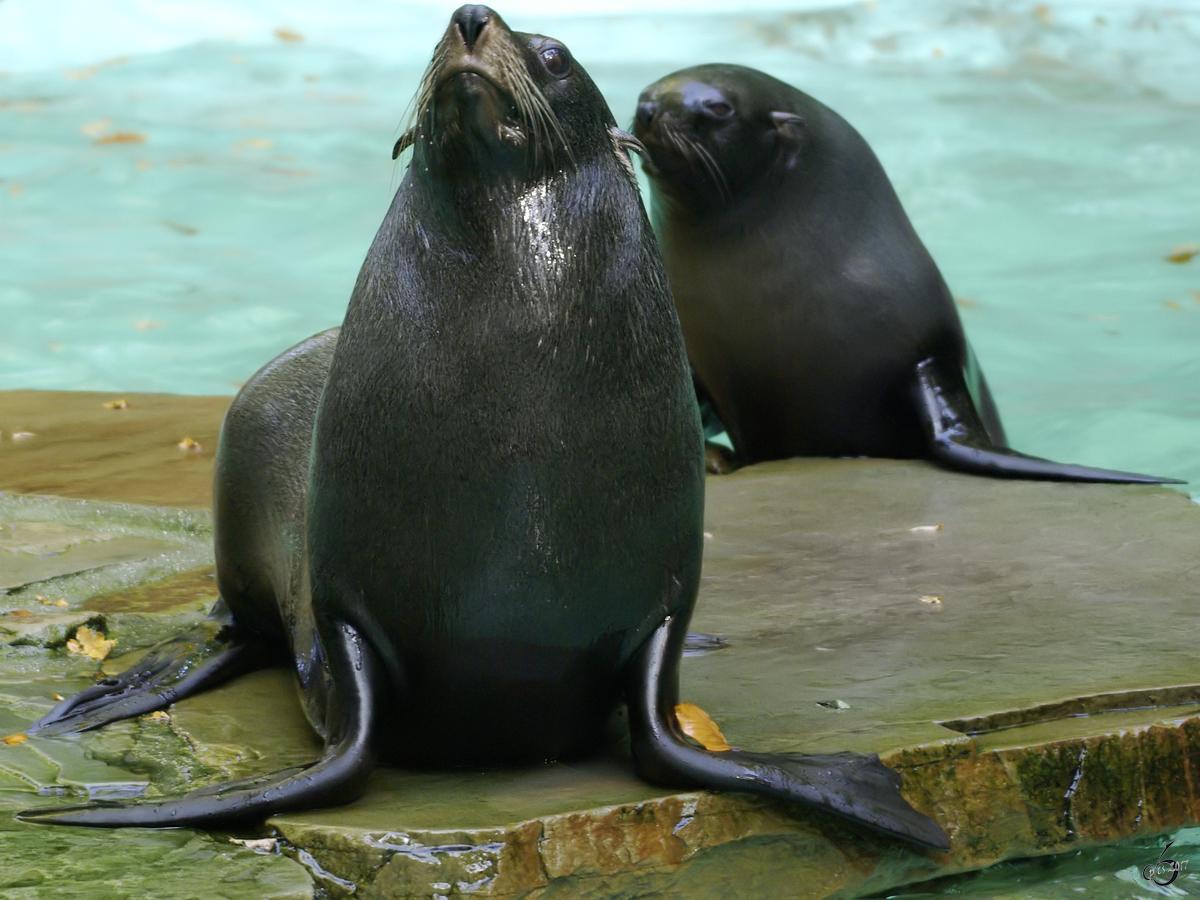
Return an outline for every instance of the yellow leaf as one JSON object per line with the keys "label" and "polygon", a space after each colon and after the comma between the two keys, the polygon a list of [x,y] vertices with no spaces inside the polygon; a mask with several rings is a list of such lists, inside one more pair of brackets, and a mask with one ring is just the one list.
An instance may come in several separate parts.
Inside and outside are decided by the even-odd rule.
{"label": "yellow leaf", "polygon": [[19,745],[25,743],[28,739],[26,735],[21,733],[9,735],[0,740],[5,744],[11,746]]}
{"label": "yellow leaf", "polygon": [[288,42],[301,42],[305,40],[304,36],[288,28],[282,27],[274,30],[274,35],[280,40]]}
{"label": "yellow leaf", "polygon": [[1176,247],[1165,257],[1166,261],[1177,264],[1183,264],[1188,262],[1198,255],[1200,255],[1200,244],[1184,244]]}
{"label": "yellow leaf", "polygon": [[198,442],[189,437],[186,437],[176,445],[180,449],[190,451],[200,451],[202,448]]}
{"label": "yellow leaf", "polygon": [[97,145],[132,144],[140,144],[146,142],[146,136],[140,132],[124,131],[119,131],[96,138],[93,143]]}
{"label": "yellow leaf", "polygon": [[170,716],[166,713],[160,710],[156,710],[141,718],[147,721],[167,723],[170,719]]}
{"label": "yellow leaf", "polygon": [[168,220],[159,220],[159,224],[171,229],[181,234],[188,236],[193,236],[197,234],[199,230],[192,226]]}
{"label": "yellow leaf", "polygon": [[64,699],[63,695],[56,692],[52,692],[50,696],[55,702],[60,702]]}
{"label": "yellow leaf", "polygon": [[75,635],[75,639],[67,641],[68,650],[73,654],[86,656],[95,659],[106,659],[117,641],[105,639],[103,632],[95,632],[85,626],[80,626]]}
{"label": "yellow leaf", "polygon": [[930,605],[939,605],[942,601],[942,597],[935,595],[927,595],[917,598],[923,603]]}
{"label": "yellow leaf", "polygon": [[725,739],[718,726],[704,710],[692,703],[683,703],[674,707],[677,719],[684,733],[710,751],[727,751],[732,749]]}

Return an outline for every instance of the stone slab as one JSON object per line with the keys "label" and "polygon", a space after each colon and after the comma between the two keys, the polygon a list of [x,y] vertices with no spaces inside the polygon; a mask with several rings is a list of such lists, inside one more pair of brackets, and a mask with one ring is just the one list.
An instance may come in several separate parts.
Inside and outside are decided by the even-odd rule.
{"label": "stone slab", "polygon": [[[675,793],[653,789],[634,778],[622,742],[580,765],[480,772],[379,771],[364,799],[345,808],[279,817],[264,830],[332,896],[379,897],[851,897],[988,866],[1005,859],[1066,851],[1158,833],[1200,820],[1200,682],[1190,652],[1197,639],[1193,561],[1200,546],[1200,509],[1166,489],[992,481],[947,473],[921,462],[806,460],[755,467],[709,481],[704,582],[692,629],[721,637],[728,646],[684,660],[683,698],[707,708],[735,746],[772,750],[876,750],[902,774],[909,800],[943,822],[953,841],[950,855],[916,851],[811,811],[733,794]],[[318,752],[285,670],[266,670],[174,706],[169,724],[125,723],[88,745],[90,755],[121,770],[106,783],[134,785],[140,770],[148,792],[173,790],[294,764]],[[197,616],[205,586],[205,572],[80,603],[81,613]],[[65,693],[81,676],[60,650],[38,650],[40,672],[21,677]],[[31,720],[49,703],[45,692],[13,701],[4,724]],[[50,778],[55,770],[30,759],[27,778]],[[76,767],[74,792],[101,776]],[[137,657],[131,653],[104,666],[109,672]]]}
{"label": "stone slab", "polygon": [[[198,397],[164,394],[122,394],[20,390],[0,392],[0,490],[184,507],[210,507],[213,463],[220,424],[232,397]],[[189,437],[199,445],[198,450],[181,450],[177,444]],[[110,409],[104,404],[116,400],[127,400],[126,408]],[[14,434],[31,435],[15,441]]]}
{"label": "stone slab", "polygon": [[1184,497],[1163,489],[1002,482],[949,474],[918,462],[806,460],[759,466],[709,481],[704,581],[693,628],[725,639],[728,648],[684,660],[683,697],[708,709],[735,747],[795,751],[874,750],[902,772],[910,801],[942,821],[953,841],[951,854],[921,853],[854,830],[824,815],[735,795],[666,794],[634,780],[621,750],[576,767],[488,773],[381,772],[365,799],[345,809],[282,817],[271,823],[281,836],[315,856],[325,871],[358,885],[356,896],[434,896],[444,884],[466,897],[484,872],[483,896],[851,897],[1020,856],[1051,853],[1165,831],[1200,818],[1192,768],[1200,763],[1199,677],[1191,649],[1200,633],[1192,574],[1200,537],[1200,511]]}
{"label": "stone slab", "polygon": [[186,604],[176,593],[157,586],[158,606],[147,607],[135,591],[122,594],[119,603],[110,597],[100,608],[88,605],[89,600],[213,564],[210,516],[206,510],[165,509],[106,502],[0,493],[0,646],[61,648],[81,625],[104,628],[122,652],[168,636],[210,605],[215,595],[210,567],[178,589],[191,592]]}
{"label": "stone slab", "polygon": [[[50,526],[60,541],[74,541],[62,549],[39,552],[42,548],[0,546],[0,591],[5,591],[43,581],[111,565],[144,559],[176,548],[172,543],[151,538],[129,537]],[[0,531],[0,541],[6,536],[5,532],[30,532],[28,523],[16,523]]]}

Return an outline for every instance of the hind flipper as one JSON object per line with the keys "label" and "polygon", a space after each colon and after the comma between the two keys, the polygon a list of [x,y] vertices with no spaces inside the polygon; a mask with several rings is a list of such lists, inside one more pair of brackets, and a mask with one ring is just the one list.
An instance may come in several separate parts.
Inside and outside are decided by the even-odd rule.
{"label": "hind flipper", "polygon": [[284,770],[268,775],[236,780],[199,789],[181,797],[151,802],[101,801],[74,806],[40,808],[19,812],[16,817],[27,822],[105,827],[215,826],[263,819],[283,812],[347,804],[362,794],[376,759],[371,742],[377,689],[382,677],[374,653],[353,627],[341,623],[327,647],[333,692],[326,724],[330,739],[321,758],[311,765]]}
{"label": "hind flipper", "polygon": [[913,386],[916,407],[933,460],[948,468],[985,476],[1045,480],[1114,483],[1156,483],[1179,484],[1184,482],[1174,479],[1053,462],[994,445],[974,404],[960,370],[939,364],[938,359],[932,357],[917,364]]}
{"label": "hind flipper", "polygon": [[27,734],[56,735],[95,729],[108,723],[162,709],[181,698],[216,685],[237,675],[271,664],[275,655],[262,643],[237,625],[223,600],[218,600],[207,618],[180,635],[157,644],[129,669],[116,676],[107,678],[60,703],[28,728]]}
{"label": "hind flipper", "polygon": [[877,756],[846,753],[812,756],[792,753],[768,754],[731,750],[719,752],[703,750],[688,743],[681,731],[674,711],[678,700],[678,663],[687,623],[668,618],[652,635],[631,663],[627,673],[625,697],[629,710],[632,747],[639,774],[650,782],[666,786],[695,786],[717,790],[746,791],[816,806],[881,832],[928,847],[944,850],[950,846],[940,826],[932,819],[914,810],[900,794],[900,776],[882,764]]}

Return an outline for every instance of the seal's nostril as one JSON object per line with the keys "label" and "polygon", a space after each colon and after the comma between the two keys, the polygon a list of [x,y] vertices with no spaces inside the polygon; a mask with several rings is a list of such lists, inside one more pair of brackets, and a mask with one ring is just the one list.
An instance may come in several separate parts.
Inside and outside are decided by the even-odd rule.
{"label": "seal's nostril", "polygon": [[638,104],[635,119],[636,126],[640,128],[648,128],[651,124],[659,108],[658,104],[653,101],[644,101]]}
{"label": "seal's nostril", "polygon": [[491,11],[488,7],[479,5],[465,5],[454,14],[453,21],[462,37],[468,52],[472,51],[490,18]]}

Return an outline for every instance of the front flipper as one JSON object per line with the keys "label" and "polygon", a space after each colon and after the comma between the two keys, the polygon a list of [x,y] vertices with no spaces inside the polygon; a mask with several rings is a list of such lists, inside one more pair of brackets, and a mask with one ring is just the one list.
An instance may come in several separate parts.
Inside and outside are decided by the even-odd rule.
{"label": "front flipper", "polygon": [[347,804],[362,794],[375,761],[371,740],[377,692],[381,674],[374,652],[353,627],[343,624],[335,628],[327,649],[333,690],[328,729],[330,740],[321,759],[311,765],[284,770],[269,775],[236,780],[203,788],[177,798],[144,803],[105,801],[65,807],[40,808],[19,812],[17,818],[28,822],[107,827],[211,826],[258,820],[283,812]]}
{"label": "front flipper", "polygon": [[1117,483],[1158,483],[1179,484],[1184,482],[1174,479],[1059,463],[1023,454],[993,444],[972,400],[961,372],[957,368],[942,365],[932,357],[917,364],[913,389],[916,406],[933,459],[947,468],[985,476],[1045,480]]}
{"label": "front flipper", "polygon": [[768,754],[732,750],[719,752],[703,750],[688,743],[681,732],[674,710],[678,700],[678,663],[685,635],[685,622],[668,618],[651,636],[630,665],[626,680],[632,747],[639,774],[648,781],[665,786],[687,784],[715,790],[745,791],[817,806],[874,829],[925,846],[943,850],[950,848],[945,834],[934,820],[915,811],[900,794],[900,776],[880,763],[878,756],[847,753],[813,756],[792,753]]}
{"label": "front flipper", "polygon": [[161,709],[182,698],[213,686],[245,672],[272,664],[275,656],[271,649],[239,627],[222,599],[217,601],[207,618],[180,635],[157,644],[129,669],[114,677],[107,678],[60,703],[28,728],[27,734],[57,735],[94,729],[109,723]]}
{"label": "front flipper", "polygon": [[736,452],[726,426],[717,413],[709,392],[693,373],[693,384],[700,412],[703,432],[706,460],[706,471],[710,474],[727,474],[737,469],[739,465],[736,459]]}

